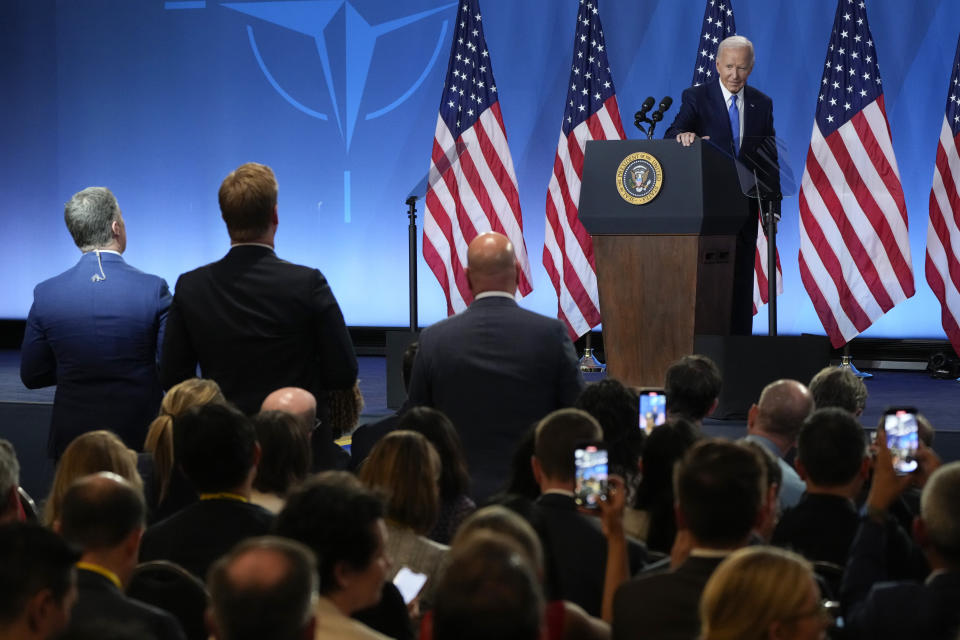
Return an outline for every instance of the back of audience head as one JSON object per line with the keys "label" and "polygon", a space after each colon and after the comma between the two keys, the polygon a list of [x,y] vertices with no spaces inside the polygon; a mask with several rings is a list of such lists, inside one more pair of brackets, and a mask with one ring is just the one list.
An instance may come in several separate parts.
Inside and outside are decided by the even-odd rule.
{"label": "back of audience head", "polygon": [[359,477],[366,485],[383,493],[386,497],[386,512],[389,519],[420,534],[429,532],[439,515],[439,494],[440,460],[436,450],[424,436],[414,431],[398,430],[387,434],[377,442],[360,469]]}
{"label": "back of audience head", "polygon": [[535,448],[536,423],[527,429],[516,443],[510,459],[510,474],[505,483],[502,491],[492,498],[491,502],[499,503],[505,501],[534,501],[540,494],[540,489],[532,470],[531,463]]}
{"label": "back of audience head", "polygon": [[359,382],[355,382],[352,388],[339,390],[333,390],[326,392],[327,408],[327,413],[332,435],[336,438],[352,433],[358,424],[361,413],[364,407],[364,400],[359,387]]}
{"label": "back of audience head", "polygon": [[642,459],[642,480],[638,488],[635,505],[639,509],[650,509],[659,504],[666,506],[670,511],[671,518],[674,501],[673,496],[674,470],[677,464],[700,437],[700,433],[694,424],[684,419],[675,419],[655,428],[647,438]]}
{"label": "back of audience head", "polygon": [[514,294],[517,284],[516,258],[513,245],[505,235],[494,231],[478,234],[469,244],[467,254],[468,265],[466,271],[469,286],[474,295],[489,291],[503,291]]}
{"label": "back of audience head", "polygon": [[811,393],[803,384],[794,380],[782,379],[768,384],[763,390],[757,403],[750,408],[748,419],[751,432],[757,432],[761,434],[775,437],[786,444],[792,444],[796,440],[803,422],[814,409],[814,401]]}
{"label": "back of audience head", "polygon": [[278,186],[274,173],[270,167],[258,163],[250,162],[242,165],[230,173],[223,181],[219,190],[218,197],[221,213],[232,242],[250,242],[262,239],[272,226],[277,204]]}
{"label": "back of audience head", "polygon": [[294,415],[281,411],[264,411],[254,416],[253,423],[261,450],[261,455],[253,487],[258,491],[283,497],[291,488],[304,480],[309,474],[311,467],[311,453],[309,435],[303,429],[300,422]]}
{"label": "back of audience head", "polygon": [[100,472],[79,479],[73,483],[64,496],[59,529],[65,539],[81,548],[84,553],[106,552],[124,545],[132,545],[133,555],[129,570],[135,566],[140,537],[145,525],[146,509],[142,492],[120,476],[109,472]]}
{"label": "back of audience head", "polygon": [[158,500],[163,502],[169,488],[170,477],[174,466],[173,419],[191,407],[213,403],[225,404],[226,400],[218,384],[213,380],[197,378],[191,378],[171,387],[164,396],[158,417],[149,426],[143,449],[152,454],[157,475],[159,488]]}
{"label": "back of audience head", "polygon": [[676,469],[675,484],[678,528],[688,528],[698,546],[721,549],[736,548],[746,543],[753,528],[758,525],[766,491],[766,475],[763,462],[753,450],[732,442],[715,439],[700,441],[687,453]]}
{"label": "back of audience head", "polygon": [[208,579],[210,598],[207,620],[211,635],[219,640],[259,640],[266,637],[275,640],[312,640],[314,633],[314,608],[318,590],[317,566],[314,553],[302,543],[283,538],[267,537],[249,539],[239,544],[229,553],[218,560],[211,568]]}
{"label": "back of audience head", "polygon": [[544,600],[541,588],[534,571],[524,553],[511,539],[493,532],[483,532],[475,534],[451,554],[449,563],[438,586],[434,614],[433,637],[437,640],[485,640],[491,638],[507,640],[535,640],[539,638],[543,619]]}
{"label": "back of audience head", "polygon": [[121,221],[121,212],[116,197],[107,187],[87,187],[73,195],[65,205],[64,212],[65,223],[76,245],[81,251],[86,252],[108,246],[113,239],[113,223]]}
{"label": "back of audience head", "polygon": [[716,408],[722,385],[722,376],[716,364],[709,357],[697,354],[685,356],[670,366],[665,375],[666,410],[672,415],[678,415],[699,422]]}
{"label": "back of audience head", "polygon": [[830,621],[821,611],[819,604],[819,592],[810,563],[795,553],[774,547],[754,546],[736,551],[721,563],[707,582],[700,601],[700,614],[703,640],[766,640],[774,638],[821,638]]}
{"label": "back of audience head", "polygon": [[579,446],[585,443],[602,440],[602,430],[596,419],[584,411],[577,409],[560,409],[549,414],[540,421],[536,430],[533,464],[534,474],[542,488],[547,484],[572,484],[575,480],[575,471],[574,453]]}
{"label": "back of audience head", "polygon": [[76,479],[102,471],[113,472],[130,482],[139,489],[142,489],[142,481],[136,467],[136,453],[130,449],[114,433],[103,430],[86,432],[71,442],[58,462],[51,488],[45,507],[44,520],[48,526],[53,525],[59,517],[63,496]]}
{"label": "back of audience head", "polygon": [[542,579],[545,567],[543,549],[538,535],[530,523],[515,511],[499,505],[492,505],[480,509],[466,518],[461,525],[452,541],[451,548],[454,552],[469,542],[472,537],[483,532],[493,532],[511,539],[524,552],[539,578]]}
{"label": "back of audience head", "polygon": [[363,486],[351,473],[331,471],[315,475],[291,493],[276,522],[276,534],[304,543],[316,554],[319,567],[320,593],[334,601],[347,614],[378,604],[390,564],[385,548],[386,536],[383,505],[380,495]]}
{"label": "back of audience head", "polygon": [[868,394],[867,388],[863,381],[847,368],[833,367],[825,367],[810,380],[809,389],[813,396],[816,408],[838,407],[847,411],[856,416],[860,416],[864,410]]}
{"label": "back of audience head", "polygon": [[925,486],[921,497],[920,518],[914,524],[916,537],[929,555],[935,552],[937,563],[940,567],[954,571],[960,570],[960,462],[953,462],[944,465],[932,473]]}
{"label": "back of audience head", "polygon": [[253,425],[250,419],[234,407],[226,405],[209,404],[191,408],[175,418],[174,425],[175,456],[181,468],[198,493],[236,492],[252,480],[253,474],[259,459],[260,451]]}
{"label": "back of audience head", "polygon": [[14,447],[10,442],[4,439],[0,439],[0,524],[11,521],[18,520],[20,515],[19,502],[19,474],[20,468]]}
{"label": "back of audience head", "polygon": [[645,431],[639,427],[639,417],[638,394],[614,378],[605,378],[597,382],[590,384],[582,391],[575,404],[576,408],[586,411],[596,419],[603,431],[603,441],[608,451],[608,463],[611,472],[625,477],[628,487],[638,472],[637,464],[642,454],[645,438]]}
{"label": "back of audience head", "polygon": [[37,524],[13,522],[0,526],[0,629],[0,637],[31,637],[40,639],[53,638],[67,626],[76,594],[75,564],[81,555],[54,532]]}
{"label": "back of audience head", "polygon": [[414,407],[404,413],[397,425],[397,430],[408,430],[420,433],[433,445],[439,457],[441,469],[440,474],[440,496],[443,501],[448,501],[469,493],[470,480],[460,438],[453,424],[444,413],[429,407]]}
{"label": "back of audience head", "polygon": [[317,402],[315,396],[307,390],[297,387],[283,387],[272,392],[262,401],[261,412],[272,411],[283,411],[296,417],[306,433],[310,433],[314,427],[317,414]]}
{"label": "back of audience head", "polygon": [[864,430],[852,413],[836,407],[817,410],[806,419],[799,435],[796,465],[799,473],[807,483],[808,491],[829,489],[844,490],[844,494],[852,499],[856,497],[869,472],[869,459],[867,455],[867,442]]}

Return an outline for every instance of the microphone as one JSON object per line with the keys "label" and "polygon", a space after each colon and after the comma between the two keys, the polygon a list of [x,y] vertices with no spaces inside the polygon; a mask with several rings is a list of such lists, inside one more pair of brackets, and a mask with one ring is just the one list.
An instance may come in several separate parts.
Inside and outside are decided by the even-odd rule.
{"label": "microphone", "polygon": [[658,122],[662,120],[665,111],[669,109],[672,104],[672,97],[666,96],[661,101],[657,111],[650,115],[650,119],[654,122]]}
{"label": "microphone", "polygon": [[634,116],[638,119],[642,119],[653,106],[655,101],[653,97],[649,95],[644,101],[641,106],[640,111]]}

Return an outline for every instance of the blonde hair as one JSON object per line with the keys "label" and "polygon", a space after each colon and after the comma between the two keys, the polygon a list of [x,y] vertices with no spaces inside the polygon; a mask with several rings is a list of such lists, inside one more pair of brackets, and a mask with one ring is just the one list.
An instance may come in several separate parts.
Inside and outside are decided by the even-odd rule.
{"label": "blonde hair", "polygon": [[359,471],[360,480],[369,487],[383,492],[386,496],[386,512],[387,518],[420,534],[426,534],[434,525],[439,513],[439,477],[440,463],[439,456],[431,443],[422,435],[414,431],[398,430],[386,435],[375,445]]}
{"label": "blonde hair", "polygon": [[80,478],[97,472],[108,471],[118,474],[142,491],[142,481],[137,469],[137,453],[126,446],[118,436],[107,430],[98,430],[85,433],[74,439],[65,450],[57,465],[51,489],[44,508],[44,523],[51,527],[60,517],[63,497],[71,485]]}
{"label": "blonde hair", "polygon": [[157,501],[162,502],[166,497],[174,464],[173,419],[192,407],[214,403],[222,404],[226,402],[218,384],[212,380],[197,378],[191,378],[172,387],[163,399],[158,417],[150,424],[144,444],[144,450],[152,455],[159,490]]}
{"label": "blonde hair", "polygon": [[773,547],[756,546],[741,549],[728,556],[718,567],[707,582],[700,601],[701,640],[765,640],[773,623],[787,621],[804,611],[809,595],[808,585],[814,581],[811,563],[793,552]]}

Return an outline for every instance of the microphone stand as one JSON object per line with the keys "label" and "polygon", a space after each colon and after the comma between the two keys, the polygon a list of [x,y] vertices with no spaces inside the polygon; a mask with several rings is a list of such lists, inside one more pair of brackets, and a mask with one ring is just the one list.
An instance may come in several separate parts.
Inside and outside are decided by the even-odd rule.
{"label": "microphone stand", "polygon": [[409,255],[408,259],[409,281],[409,318],[410,332],[415,334],[418,330],[417,285],[417,242],[416,205],[417,195],[410,195],[405,202],[408,207],[407,215],[409,220],[408,233]]}
{"label": "microphone stand", "polygon": [[758,207],[767,241],[767,252],[766,259],[767,263],[768,313],[768,336],[777,336],[777,298],[776,275],[776,259],[777,251],[776,244],[777,224],[781,218],[779,212],[774,213],[772,200],[765,201],[761,198],[756,169],[754,169],[754,185]]}

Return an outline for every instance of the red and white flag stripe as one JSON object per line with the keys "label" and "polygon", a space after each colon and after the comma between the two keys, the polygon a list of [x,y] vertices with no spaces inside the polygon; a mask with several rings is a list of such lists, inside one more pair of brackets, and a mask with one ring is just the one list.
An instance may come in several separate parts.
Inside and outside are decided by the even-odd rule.
{"label": "red and white flag stripe", "polygon": [[960,208],[960,136],[954,136],[953,129],[945,116],[940,135],[929,205],[930,218],[928,228],[925,266],[926,280],[942,305],[942,325],[955,351],[960,352],[960,256],[960,229],[958,223]]}
{"label": "red and white flag stripe", "polygon": [[885,312],[914,294],[906,209],[882,94],[825,139],[821,134],[819,126],[815,121],[800,191],[800,265],[801,277],[833,346],[838,348],[866,329]]}
{"label": "red and white flag stripe", "polygon": [[[755,260],[753,296],[753,315],[757,314],[761,306],[768,303],[768,276],[767,253],[768,247],[767,240],[762,223],[762,219],[758,219],[758,227]],[[783,292],[782,270],[780,260],[779,249],[776,251],[776,292],[780,296]]]}
{"label": "red and white flag stripe", "polygon": [[585,145],[588,140],[617,140],[625,138],[616,98],[611,95],[602,108],[574,128],[568,137],[561,133],[548,190],[546,205],[547,223],[545,233],[543,264],[558,294],[559,310],[558,317],[567,324],[569,331],[574,340],[601,322],[592,240],[580,222],[578,212]]}

